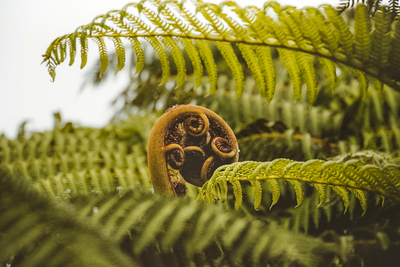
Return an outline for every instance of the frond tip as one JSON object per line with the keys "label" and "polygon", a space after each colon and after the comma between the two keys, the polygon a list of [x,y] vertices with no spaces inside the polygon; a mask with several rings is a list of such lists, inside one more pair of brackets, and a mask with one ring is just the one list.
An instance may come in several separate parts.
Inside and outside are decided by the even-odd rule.
{"label": "frond tip", "polygon": [[320,198],[320,204],[324,202],[325,198],[325,188],[330,187],[341,197],[344,203],[345,213],[350,204],[349,195],[349,191],[359,199],[361,206],[365,214],[366,206],[366,200],[365,191],[373,192],[383,197],[387,197],[396,201],[400,201],[400,177],[395,176],[400,170],[400,166],[392,164],[384,164],[381,166],[372,165],[362,158],[354,159],[349,160],[346,158],[333,161],[313,160],[302,162],[298,162],[286,159],[279,159],[269,162],[255,162],[251,161],[235,163],[219,167],[209,181],[204,184],[199,193],[198,199],[208,202],[213,202],[221,197],[226,200],[227,190],[221,190],[221,184],[225,184],[229,181],[233,186],[233,192],[236,199],[235,208],[238,209],[242,201],[242,192],[241,183],[247,181],[251,183],[256,200],[254,205],[257,210],[261,196],[255,182],[267,181],[271,188],[273,199],[271,207],[278,201],[280,191],[277,181],[281,179],[286,181],[293,185],[296,195],[298,207],[302,202],[304,193],[301,182],[313,184]]}
{"label": "frond tip", "polygon": [[[170,73],[170,64],[166,50],[168,49],[177,68],[177,86],[182,85],[186,77],[186,64],[181,48],[187,53],[194,69],[195,87],[200,85],[204,66],[208,73],[210,84],[210,93],[215,92],[217,72],[217,67],[210,49],[211,43],[217,46],[231,71],[235,80],[236,97],[242,96],[244,84],[244,70],[233,47],[237,46],[246,62],[257,84],[261,96],[271,102],[275,89],[275,73],[271,58],[269,47],[276,47],[292,81],[295,99],[299,98],[303,84],[307,85],[310,105],[315,101],[318,91],[317,79],[314,62],[317,57],[329,79],[330,87],[334,88],[336,80],[335,64],[339,63],[352,68],[359,78],[362,90],[366,90],[365,79],[370,76],[400,92],[400,81],[399,54],[400,41],[399,37],[400,22],[391,19],[392,14],[383,7],[378,10],[375,17],[368,16],[368,5],[357,4],[355,21],[348,26],[343,18],[332,6],[326,5],[316,8],[297,9],[289,6],[281,7],[277,2],[267,2],[262,10],[256,7],[241,8],[233,2],[224,2],[220,6],[196,1],[180,3],[169,1],[143,1],[139,4],[129,4],[121,10],[114,10],[95,18],[91,23],[80,27],[74,32],[58,38],[51,43],[43,57],[53,81],[55,77],[55,68],[65,60],[68,46],[71,66],[77,53],[77,42],[81,47],[81,69],[86,65],[88,54],[88,39],[92,39],[98,46],[101,64],[100,75],[106,70],[107,48],[103,38],[108,38],[113,42],[118,58],[116,73],[124,67],[125,59],[124,39],[129,40],[138,58],[136,72],[140,72],[143,68],[144,58],[141,46],[141,39],[149,43],[160,58],[162,71],[162,84],[168,81]],[[231,12],[237,13],[237,18],[231,18]],[[188,10],[197,10],[193,14]],[[159,10],[158,14],[151,10]]]}

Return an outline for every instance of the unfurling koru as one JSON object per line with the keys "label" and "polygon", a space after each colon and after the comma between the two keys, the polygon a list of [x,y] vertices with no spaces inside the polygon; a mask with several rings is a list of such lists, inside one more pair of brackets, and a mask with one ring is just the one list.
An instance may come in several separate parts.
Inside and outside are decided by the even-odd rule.
{"label": "unfurling koru", "polygon": [[185,181],[197,186],[201,186],[210,179],[213,173],[219,166],[232,163],[238,161],[238,146],[236,138],[233,132],[225,121],[215,113],[205,108],[192,105],[179,105],[167,110],[156,122],[150,134],[148,149],[148,161],[151,178],[155,192],[164,193],[175,195],[183,195],[185,190],[184,182],[174,177],[170,177],[171,172],[170,169],[178,170]]}

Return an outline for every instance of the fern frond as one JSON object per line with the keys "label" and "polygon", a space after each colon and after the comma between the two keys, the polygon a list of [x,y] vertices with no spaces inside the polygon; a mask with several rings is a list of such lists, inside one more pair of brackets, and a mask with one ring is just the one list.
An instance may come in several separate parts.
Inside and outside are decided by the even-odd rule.
{"label": "fern frond", "polygon": [[76,51],[76,37],[73,35],[72,37],[68,37],[66,38],[69,50],[70,60],[69,64],[70,66],[73,65],[75,59]]}
{"label": "fern frond", "polygon": [[[225,256],[221,259],[220,265],[234,262],[238,267],[247,261],[248,254],[253,255],[253,264],[275,262],[283,256],[291,256],[289,262],[301,263],[305,266],[312,266],[320,261],[319,257],[309,257],[308,249],[322,248],[321,255],[328,253],[321,240],[290,232],[274,225],[268,226],[262,221],[244,217],[237,212],[229,211],[220,206],[211,206],[196,202],[192,203],[184,199],[171,199],[160,195],[146,194],[139,191],[134,191],[118,196],[107,194],[90,199],[84,198],[78,198],[74,203],[77,209],[76,213],[84,220],[90,222],[89,225],[103,226],[103,236],[109,238],[110,242],[133,245],[133,254],[139,262],[145,258],[146,252],[156,247],[161,255],[168,255],[168,253],[180,253],[183,258],[190,262],[195,258],[197,263],[202,265],[211,258],[205,251],[219,243],[220,250]],[[290,243],[292,248],[289,252],[285,247]],[[265,246],[265,239],[269,240],[270,247]],[[294,235],[299,242],[292,239]],[[245,240],[240,236],[248,236]],[[260,254],[260,245],[263,254]],[[96,213],[92,212],[95,207]],[[306,242],[307,247],[303,247]]]}
{"label": "fern frond", "polygon": [[335,64],[331,61],[321,57],[317,57],[319,62],[322,66],[328,78],[329,82],[329,86],[332,91],[334,90],[336,82],[337,82],[336,69]]}
{"label": "fern frond", "polygon": [[[116,137],[114,132],[107,138],[106,130],[72,128],[74,133],[63,131],[57,124],[53,130],[41,134],[35,133],[29,138],[22,140],[11,140],[1,137],[0,148],[2,155],[0,159],[0,166],[11,171],[12,175],[15,179],[22,179],[30,181],[40,190],[54,197],[69,198],[79,195],[101,194],[107,192],[118,190],[125,190],[129,188],[134,188],[143,183],[144,187],[150,188],[149,175],[146,162],[146,146],[139,133],[145,134],[146,128],[149,133],[152,122],[142,123],[137,119],[136,124],[137,130],[132,129],[130,135],[132,139],[132,134],[139,136],[138,140],[131,139],[130,144]],[[124,123],[121,123],[120,129],[124,129]],[[122,131],[110,126],[113,130]]]}
{"label": "fern frond", "polygon": [[177,83],[177,87],[179,87],[184,83],[186,75],[186,67],[184,58],[181,50],[171,37],[164,37],[166,38],[162,38],[162,41],[166,47],[170,50],[172,56],[177,67],[178,72]]}
{"label": "fern frond", "polygon": [[144,52],[141,46],[140,41],[137,40],[137,38],[128,38],[132,45],[132,47],[135,53],[137,58],[135,74],[137,74],[141,72],[144,66],[145,62]]}
{"label": "fern frond", "polygon": [[305,26],[301,28],[304,33],[311,41],[314,47],[318,50],[324,51],[324,49],[329,49],[333,54],[337,51],[338,47],[338,34],[334,30],[332,22],[325,20],[325,18],[321,11],[315,8],[305,8],[305,17],[303,14],[301,22]]}
{"label": "fern frond", "polygon": [[86,33],[84,32],[83,31],[80,37],[81,53],[81,63],[80,67],[81,69],[84,68],[87,62],[88,45],[88,41],[86,37]]}
{"label": "fern frond", "polygon": [[157,38],[153,37],[149,37],[144,39],[147,40],[159,57],[161,63],[162,71],[162,80],[160,84],[165,84],[168,80],[170,73],[170,69],[168,57],[164,49],[160,43],[158,42]]}
{"label": "fern frond", "polygon": [[350,68],[350,69],[354,74],[357,78],[359,83],[360,91],[361,96],[365,97],[367,94],[367,90],[369,86],[368,79],[366,75],[362,72],[356,69],[354,69]]}
{"label": "fern frond", "polygon": [[362,62],[367,62],[370,54],[370,44],[370,23],[368,17],[369,17],[368,12],[366,6],[362,5],[357,5],[355,12],[356,19],[355,20],[354,46],[354,58]]}
{"label": "fern frond", "polygon": [[207,72],[208,72],[210,85],[210,89],[209,90],[210,94],[215,93],[216,89],[217,81],[217,66],[214,60],[214,58],[211,50],[208,43],[206,41],[202,40],[195,40],[196,46],[198,47],[200,55],[205,64]]}
{"label": "fern frond", "polygon": [[216,44],[221,53],[228,65],[232,72],[233,76],[235,80],[235,89],[236,93],[235,94],[236,98],[240,98],[242,94],[244,85],[244,77],[241,64],[238,60],[232,47],[229,43],[221,42],[216,42]]}
{"label": "fern frond", "polygon": [[343,18],[344,17],[338,16],[337,17],[337,12],[332,6],[326,5],[324,7],[325,14],[332,23],[334,25],[334,29],[336,29],[336,35],[339,36],[338,41],[341,45],[343,51],[348,58],[351,58],[353,55],[353,47],[354,39],[353,35],[350,30]]}
{"label": "fern frond", "polygon": [[103,39],[96,37],[98,38],[93,38],[94,42],[98,45],[99,49],[100,59],[101,68],[100,66],[100,73],[99,77],[101,78],[103,74],[106,70],[108,65],[108,56],[106,48],[106,46]]}
{"label": "fern frond", "polygon": [[390,18],[387,13],[387,9],[382,7],[380,10],[378,10],[375,16],[375,29],[372,33],[371,40],[371,51],[370,58],[371,56],[370,62],[376,62],[377,66],[371,66],[383,70],[389,65],[388,58],[388,54],[389,56],[391,46],[390,45],[391,40],[390,35]]}
{"label": "fern frond", "polygon": [[[154,5],[150,3],[130,4],[119,11],[114,9],[105,15],[96,17],[93,23],[79,28],[74,33],[60,37],[51,44],[44,57],[50,74],[55,77],[55,67],[65,60],[67,44],[73,64],[75,52],[74,40],[79,39],[81,43],[82,68],[87,62],[87,39],[108,37],[113,40],[119,59],[118,70],[123,67],[123,51],[120,43],[121,39],[142,38],[150,43],[160,58],[163,72],[162,84],[166,82],[169,76],[169,62],[164,48],[159,44],[158,39],[170,50],[178,71],[177,86],[182,85],[186,74],[185,62],[179,47],[175,39],[181,42],[194,66],[195,84],[199,86],[202,67],[201,57],[209,75],[211,93],[215,91],[217,70],[209,49],[210,42],[215,42],[236,79],[236,95],[240,98],[243,88],[243,70],[231,45],[236,44],[242,52],[259,87],[261,95],[270,101],[273,96],[274,74],[262,73],[273,68],[267,53],[265,57],[261,55],[260,47],[277,47],[292,80],[296,100],[299,96],[302,82],[306,83],[310,91],[310,103],[316,98],[316,87],[315,68],[312,64],[314,55],[324,59],[323,64],[333,87],[335,75],[332,71],[332,61],[355,69],[364,76],[371,76],[399,91],[399,71],[397,51],[400,43],[397,33],[399,26],[391,27],[390,12],[377,11],[376,17],[369,17],[367,5],[358,4],[356,8],[356,17],[354,23],[354,38],[352,32],[352,26],[348,26],[343,18],[333,7],[324,5],[321,9],[307,8],[299,10],[293,7],[282,7],[274,2],[268,2],[263,9],[252,7],[241,8],[234,3],[226,2],[219,6],[200,2],[188,3],[178,3],[174,1],[156,1]],[[135,6],[146,21],[128,12],[128,6]],[[370,25],[374,19],[376,23],[370,39]],[[233,19],[226,10],[236,12],[238,19]],[[138,43],[135,41],[134,50],[139,52]],[[391,48],[389,52],[389,36],[391,36]],[[141,70],[142,59],[136,70]],[[195,7],[196,15],[190,12]],[[159,13],[153,11],[155,5]],[[299,64],[304,67],[295,69]],[[294,60],[295,56],[302,60]],[[95,22],[101,18],[101,23]],[[272,19],[276,15],[278,20]],[[192,45],[194,39],[196,47]]]}
{"label": "fern frond", "polygon": [[266,97],[267,93],[266,86],[263,74],[263,71],[260,66],[263,64],[259,63],[260,59],[254,51],[252,46],[247,45],[243,44],[238,44],[238,46],[251,71],[253,72],[254,78],[256,82],[259,89],[259,92],[262,97]]}
{"label": "fern frond", "polygon": [[2,236],[0,240],[0,248],[2,252],[0,256],[0,264],[4,265],[37,266],[77,266],[108,266],[116,264],[120,266],[133,266],[134,262],[120,250],[115,242],[104,242],[98,227],[90,226],[78,220],[75,214],[75,207],[67,203],[56,203],[50,197],[39,194],[35,189],[31,188],[28,182],[14,178],[2,168],[0,174],[0,232]]}
{"label": "fern frond", "polygon": [[396,21],[395,23],[394,30],[391,41],[391,53],[390,51],[389,59],[391,63],[391,67],[392,69],[388,71],[391,73],[391,77],[396,77],[394,76],[399,75],[400,69],[400,45],[399,47],[400,39],[400,21]]}
{"label": "fern frond", "polygon": [[274,96],[275,90],[275,71],[274,66],[272,60],[270,48],[268,47],[257,46],[256,49],[256,53],[258,57],[260,66],[263,74],[264,75],[266,90],[266,94],[267,103],[271,102]]}
{"label": "fern frond", "polygon": [[280,53],[280,58],[284,63],[293,84],[293,88],[294,100],[298,100],[300,98],[301,94],[301,90],[302,82],[301,78],[299,65],[300,65],[297,61],[296,53],[295,52],[283,49],[278,49],[279,55]]}
{"label": "fern frond", "polygon": [[[300,183],[301,181],[317,185],[321,204],[325,197],[325,192],[321,186],[325,185],[331,187],[342,199],[346,210],[350,205],[349,194],[348,190],[352,190],[356,197],[359,199],[363,209],[366,209],[365,191],[373,192],[382,196],[390,198],[395,201],[399,201],[399,192],[397,188],[400,186],[400,182],[399,178],[393,179],[392,170],[398,171],[399,167],[391,164],[386,164],[379,166],[368,164],[362,157],[363,154],[359,154],[356,158],[348,162],[342,159],[335,161],[312,160],[307,162],[296,162],[285,159],[277,159],[271,162],[262,163],[258,162],[243,162],[222,166],[216,170],[213,176],[202,188],[199,193],[198,199],[212,202],[219,197],[214,192],[219,189],[214,186],[217,182],[222,179],[227,182],[234,184],[234,192],[236,200],[235,208],[237,209],[242,201],[241,184],[244,181],[248,181],[253,184],[256,180],[260,181],[267,180],[278,180],[282,179],[292,183],[296,193],[298,206],[302,203],[304,191]],[[272,186],[273,194],[277,195],[279,190],[274,182],[275,186]],[[349,168],[351,168],[351,174],[349,174]]]}
{"label": "fern frond", "polygon": [[115,74],[117,73],[124,68],[125,64],[125,49],[120,38],[118,37],[110,37],[112,41],[114,44],[116,53],[118,60],[116,68]]}
{"label": "fern frond", "polygon": [[[203,60],[209,76],[210,86],[210,93],[215,93],[217,80],[217,67],[214,60],[211,50],[207,41],[203,40],[195,39],[195,43],[199,51],[199,53],[202,59]],[[208,34],[206,27],[193,15],[182,5],[178,5],[178,7],[182,13],[181,14],[192,26],[196,30],[204,35]],[[189,34],[190,32],[187,26],[183,27],[178,25],[183,22],[178,20],[169,12],[167,17],[174,21],[175,25],[184,33]],[[196,79],[199,79],[196,75]]]}
{"label": "fern frond", "polygon": [[195,83],[194,87],[196,88],[200,86],[203,74],[203,66],[200,58],[199,53],[196,48],[192,43],[191,40],[185,39],[180,39],[180,40],[188,54],[190,58],[194,68]]}
{"label": "fern frond", "polygon": [[304,79],[303,79],[307,85],[307,87],[309,95],[309,102],[311,106],[315,101],[317,97],[318,90],[316,80],[316,75],[314,69],[314,57],[310,55],[303,53],[298,53],[298,58],[299,58],[298,62],[301,68]]}

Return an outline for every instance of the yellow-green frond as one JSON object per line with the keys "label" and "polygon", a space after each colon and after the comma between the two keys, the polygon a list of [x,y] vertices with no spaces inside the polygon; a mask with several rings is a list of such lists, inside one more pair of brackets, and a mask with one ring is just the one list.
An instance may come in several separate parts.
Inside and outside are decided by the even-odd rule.
{"label": "yellow-green frond", "polygon": [[153,48],[160,60],[162,71],[162,79],[161,84],[165,84],[167,82],[170,75],[170,67],[168,57],[163,47],[159,42],[156,37],[147,37],[149,38],[145,38]]}
{"label": "yellow-green frond", "polygon": [[366,6],[359,4],[356,8],[355,13],[356,19],[355,19],[354,54],[354,58],[362,62],[367,62],[370,55],[370,24],[368,12]]}
{"label": "yellow-green frond", "polygon": [[344,213],[346,213],[348,208],[350,205],[349,193],[348,192],[345,187],[339,186],[332,186],[332,189],[342,198],[344,206]]}
{"label": "yellow-green frond", "polygon": [[141,45],[140,41],[136,38],[128,38],[131,43],[137,59],[136,62],[136,67],[135,74],[136,74],[140,73],[144,66],[145,61],[144,52]]}
{"label": "yellow-green frond", "polygon": [[279,54],[281,59],[284,63],[290,77],[293,85],[293,89],[294,99],[297,100],[300,98],[301,94],[302,79],[301,78],[301,72],[299,64],[297,61],[296,52],[284,49],[278,49]]}
{"label": "yellow-green frond", "polygon": [[365,97],[367,93],[367,90],[369,86],[368,79],[366,75],[362,72],[356,69],[350,68],[350,69],[354,74],[357,78],[359,83],[360,93],[361,96]]}
{"label": "yellow-green frond", "polygon": [[324,5],[324,10],[326,15],[333,25],[334,27],[333,29],[338,37],[338,41],[341,46],[342,49],[342,53],[344,53],[348,59],[352,58],[353,56],[353,50],[354,38],[352,33],[346,23],[343,17],[337,15],[337,10],[331,6],[327,5]]}
{"label": "yellow-green frond", "polygon": [[322,184],[314,184],[314,186],[319,196],[319,200],[318,207],[325,201],[326,194],[325,193],[325,186]]}
{"label": "yellow-green frond", "polygon": [[[288,73],[293,87],[295,99],[300,97],[303,82],[307,85],[311,105],[316,98],[318,86],[314,63],[317,56],[327,75],[330,87],[334,89],[336,82],[336,63],[352,68],[359,79],[361,88],[365,93],[368,83],[366,76],[374,78],[400,92],[400,24],[392,19],[393,12],[383,7],[375,9],[373,16],[369,16],[369,6],[359,3],[355,9],[355,19],[349,22],[331,6],[325,4],[319,8],[309,8],[299,9],[289,6],[281,6],[275,2],[267,2],[262,9],[255,7],[242,8],[233,2],[225,2],[219,5],[195,1],[158,1],[143,1],[138,4],[129,4],[120,10],[113,10],[97,17],[88,25],[79,27],[74,33],[61,36],[51,43],[44,56],[44,61],[52,78],[55,78],[55,68],[65,60],[69,49],[70,65],[74,63],[76,51],[76,41],[81,43],[81,69],[86,65],[88,50],[88,39],[93,39],[99,47],[101,66],[100,74],[105,71],[105,53],[104,38],[109,38],[113,41],[118,60],[116,73],[124,67],[125,51],[122,40],[129,39],[138,58],[136,72],[142,70],[144,62],[142,47],[146,42],[150,44],[160,58],[163,74],[161,83],[165,83],[169,78],[170,68],[166,49],[170,51],[177,68],[177,86],[183,85],[186,74],[186,65],[181,49],[186,51],[194,67],[195,86],[199,86],[203,73],[203,63],[208,73],[211,93],[216,91],[217,69],[209,44],[215,43],[232,72],[235,82],[236,97],[241,97],[244,84],[244,72],[232,45],[239,47],[259,88],[260,94],[270,102],[274,95],[275,88],[274,67],[271,59],[270,47],[276,47]],[[180,41],[182,47],[175,42]]]}
{"label": "yellow-green frond", "polygon": [[195,43],[197,47],[201,57],[204,62],[209,78],[210,88],[210,94],[214,93],[216,92],[217,80],[217,66],[214,60],[214,57],[207,41],[201,40],[195,40]]}
{"label": "yellow-green frond", "polygon": [[73,35],[66,38],[69,50],[70,60],[69,64],[70,66],[73,65],[75,59],[76,51],[76,38],[73,33]]}
{"label": "yellow-green frond", "polygon": [[180,40],[184,47],[192,63],[194,69],[195,83],[195,88],[199,87],[201,85],[201,81],[203,76],[203,66],[200,58],[199,53],[196,48],[193,44],[191,40],[184,38],[180,39]]}
{"label": "yellow-green frond", "polygon": [[266,92],[265,94],[267,99],[267,103],[269,103],[273,98],[275,91],[275,71],[274,66],[272,60],[270,48],[265,46],[257,46],[256,48],[256,52],[261,69],[265,80]]}
{"label": "yellow-green frond", "polygon": [[391,44],[390,46],[391,41],[390,32],[390,17],[386,8],[382,7],[375,13],[375,29],[372,33],[371,38],[371,52],[369,61],[374,63],[373,68],[377,68],[377,71],[382,70],[382,71],[388,66],[389,62],[388,56],[390,52]]}
{"label": "yellow-green frond", "polygon": [[256,181],[266,181],[271,188],[272,196],[272,203],[271,207],[278,201],[280,192],[278,180],[285,180],[293,185],[299,207],[304,198],[304,190],[301,183],[304,182],[313,185],[317,192],[319,197],[319,206],[328,198],[330,193],[329,188],[333,189],[340,197],[344,201],[345,212],[350,206],[349,190],[358,199],[365,213],[367,203],[365,192],[371,192],[396,201],[400,201],[400,178],[397,176],[400,172],[400,166],[392,164],[387,164],[383,166],[378,166],[366,163],[369,154],[360,154],[357,156],[330,161],[316,160],[312,160],[304,162],[298,162],[286,159],[279,159],[269,162],[257,162],[249,161],[222,166],[217,169],[212,177],[201,189],[199,193],[199,199],[209,202],[214,202],[217,198],[215,196],[223,193],[225,196],[220,197],[226,199],[227,189],[223,192],[218,189],[221,187],[214,186],[210,189],[211,185],[230,182],[233,186],[233,190],[236,201],[235,208],[238,209],[242,202],[242,183],[248,182],[252,185],[255,196],[255,206],[257,209],[261,196],[261,192]]}
{"label": "yellow-green frond", "polygon": [[106,46],[103,39],[96,37],[98,38],[93,38],[94,42],[98,45],[100,58],[100,65],[101,63],[100,71],[100,75],[99,73],[100,79],[106,70],[108,65],[108,56]]}
{"label": "yellow-green frond", "polygon": [[87,62],[87,60],[88,54],[87,56],[88,50],[88,40],[85,33],[82,33],[80,37],[81,53],[81,63],[80,67],[81,69],[84,68]]}
{"label": "yellow-green frond", "polygon": [[391,69],[389,70],[392,78],[399,77],[400,73],[400,44],[399,46],[400,40],[400,21],[396,21],[395,23],[394,30],[391,41],[391,50],[389,58],[389,60],[391,64]]}
{"label": "yellow-green frond", "polygon": [[238,44],[238,46],[247,64],[252,72],[261,96],[263,97],[267,96],[265,80],[264,81],[263,71],[260,66],[262,65],[259,63],[260,59],[259,59],[251,46],[243,44]]}
{"label": "yellow-green frond", "polygon": [[179,87],[184,83],[186,75],[186,69],[185,60],[182,53],[181,49],[179,47],[171,37],[166,37],[161,39],[164,44],[170,51],[176,65],[178,73],[177,82],[177,87]]}
{"label": "yellow-green frond", "polygon": [[216,44],[221,53],[228,65],[232,72],[233,76],[235,80],[235,84],[236,98],[240,98],[242,94],[244,86],[244,76],[243,72],[242,67],[232,47],[229,43],[223,42],[216,42]]}
{"label": "yellow-green frond", "polygon": [[270,187],[272,194],[272,202],[270,207],[268,208],[270,209],[277,203],[280,197],[280,190],[278,181],[275,179],[268,179],[265,181],[267,181]]}
{"label": "yellow-green frond", "polygon": [[125,65],[125,49],[120,38],[116,37],[110,37],[114,45],[117,57],[117,65],[116,69],[115,74],[121,70]]}
{"label": "yellow-green frond", "polygon": [[302,53],[297,53],[298,58],[298,62],[301,68],[301,72],[304,78],[303,79],[306,83],[309,95],[309,102],[311,106],[315,101],[317,96],[318,90],[317,86],[315,70],[314,65],[314,57],[308,54]]}
{"label": "yellow-green frond", "polygon": [[318,57],[318,60],[319,62],[322,66],[326,75],[327,75],[329,82],[329,86],[332,91],[334,90],[336,82],[337,82],[336,69],[336,67],[333,61],[326,59],[327,58]]}
{"label": "yellow-green frond", "polygon": [[302,187],[300,182],[296,180],[287,180],[293,187],[295,191],[297,204],[296,208],[302,204],[304,197],[304,191]]}

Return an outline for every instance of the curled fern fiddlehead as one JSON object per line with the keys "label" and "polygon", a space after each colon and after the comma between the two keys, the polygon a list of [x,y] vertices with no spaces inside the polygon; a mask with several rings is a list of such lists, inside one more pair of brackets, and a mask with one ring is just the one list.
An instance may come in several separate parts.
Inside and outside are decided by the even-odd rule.
{"label": "curled fern fiddlehead", "polygon": [[[238,158],[238,145],[235,136],[230,128],[223,119],[213,112],[205,108],[191,105],[184,105],[171,108],[157,121],[153,128],[149,138],[148,155],[148,160],[151,177],[155,192],[161,192],[174,195],[181,195],[183,181],[171,178],[169,168],[178,170],[185,181],[197,186],[201,186],[210,179],[215,169],[222,165],[237,162]],[[178,184],[180,192],[176,192]]]}

